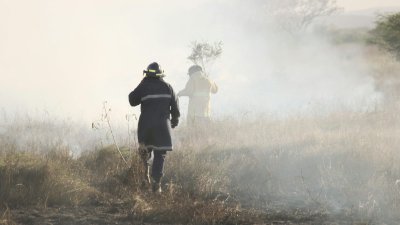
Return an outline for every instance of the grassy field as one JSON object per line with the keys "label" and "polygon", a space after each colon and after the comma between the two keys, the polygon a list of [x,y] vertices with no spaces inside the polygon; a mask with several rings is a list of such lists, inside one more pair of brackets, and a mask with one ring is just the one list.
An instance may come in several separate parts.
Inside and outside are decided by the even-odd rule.
{"label": "grassy field", "polygon": [[[373,46],[365,46],[365,59],[350,59],[365,61],[368,66],[369,76],[373,77],[377,91],[384,95],[384,100],[374,107],[366,107],[357,111],[344,109],[333,111],[316,109],[312,112],[276,118],[266,114],[246,114],[220,118],[204,127],[190,128],[182,123],[174,132],[174,151],[167,154],[162,195],[155,195],[140,186],[140,162],[138,157],[135,126],[137,119],[134,115],[126,116],[126,123],[114,123],[109,120],[109,111],[105,104],[102,118],[91,125],[53,117],[45,113],[41,116],[11,115],[4,112],[0,115],[0,225],[23,224],[234,224],[397,224],[400,219],[400,153],[397,148],[400,144],[399,87],[400,63],[390,55]],[[345,49],[353,40],[359,44],[360,38],[345,41],[348,34],[343,33],[338,47]],[[118,149],[127,161],[123,161]],[[365,31],[360,31],[362,39]]]}
{"label": "grassy field", "polygon": [[[21,117],[2,122],[0,141],[0,199],[1,205],[0,224],[44,224],[52,222],[56,224],[142,224],[271,224],[275,223],[294,224],[390,224],[400,220],[400,155],[398,151],[400,130],[400,122],[397,108],[368,112],[356,112],[344,111],[322,116],[300,116],[283,119],[275,119],[265,116],[220,119],[205,128],[191,129],[183,126],[175,131],[175,150],[167,155],[163,185],[165,192],[160,196],[155,196],[140,187],[139,162],[132,140],[133,131],[117,139],[129,166],[124,163],[115,146],[99,141],[100,137],[96,131],[75,129],[73,122],[50,119],[37,120]],[[81,139],[81,154],[76,154],[77,144],[62,141],[75,138]],[[77,208],[88,213],[83,215]]]}

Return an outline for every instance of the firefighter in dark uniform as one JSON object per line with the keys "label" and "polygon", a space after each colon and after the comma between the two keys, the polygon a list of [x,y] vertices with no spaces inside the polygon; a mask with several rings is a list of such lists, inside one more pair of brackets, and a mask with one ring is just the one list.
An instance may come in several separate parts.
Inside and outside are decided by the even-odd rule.
{"label": "firefighter in dark uniform", "polygon": [[[172,151],[171,128],[175,128],[178,124],[180,115],[178,100],[171,85],[164,81],[163,78],[165,76],[158,63],[155,62],[150,64],[144,72],[145,76],[141,82],[129,95],[129,101],[131,106],[141,105],[141,113],[138,124],[138,130],[139,152],[144,164],[144,182],[149,184],[152,183],[152,190],[155,192],[161,192],[161,179],[163,175],[164,162],[167,151]],[[150,170],[148,162],[153,151],[154,157],[151,172],[151,181],[150,178]]]}

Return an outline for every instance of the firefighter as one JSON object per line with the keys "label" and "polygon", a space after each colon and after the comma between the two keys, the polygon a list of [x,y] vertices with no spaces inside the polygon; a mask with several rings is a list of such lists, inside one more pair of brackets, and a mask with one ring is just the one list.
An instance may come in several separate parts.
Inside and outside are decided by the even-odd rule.
{"label": "firefighter", "polygon": [[[141,105],[141,112],[138,124],[138,132],[139,151],[144,167],[144,184],[151,184],[153,192],[161,192],[161,180],[163,173],[164,162],[167,152],[172,150],[171,128],[175,128],[178,124],[180,115],[178,100],[171,85],[164,81],[163,78],[165,76],[158,63],[153,62],[143,71],[145,76],[140,83],[129,95],[129,101],[131,106]],[[154,156],[151,171],[151,181],[150,178],[150,170],[148,162],[153,152]]]}
{"label": "firefighter", "polygon": [[189,125],[195,125],[202,124],[206,123],[210,121],[210,94],[213,93],[213,94],[217,93],[218,89],[217,85],[212,81],[206,77],[201,66],[194,65],[189,68],[188,73],[190,77],[184,89],[179,92],[177,96],[189,96],[189,101],[187,119]]}

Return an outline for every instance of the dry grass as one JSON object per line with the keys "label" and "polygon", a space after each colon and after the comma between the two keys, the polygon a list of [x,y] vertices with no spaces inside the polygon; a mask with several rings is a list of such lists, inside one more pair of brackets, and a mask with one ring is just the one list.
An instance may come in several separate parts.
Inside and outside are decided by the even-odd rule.
{"label": "dry grass", "polygon": [[[160,197],[140,188],[139,160],[134,153],[130,160],[131,169],[127,167],[114,147],[99,147],[95,150],[83,152],[80,156],[71,155],[68,145],[55,142],[46,145],[47,151],[31,151],[18,145],[12,137],[12,129],[7,129],[0,143],[0,201],[11,208],[30,207],[75,206],[123,202],[128,210],[130,220],[158,223],[199,224],[265,224],[284,221],[299,224],[329,224],[334,222],[355,224],[388,223],[399,220],[400,200],[400,154],[397,150],[399,145],[400,123],[397,111],[382,111],[369,113],[341,112],[323,116],[306,116],[283,119],[272,119],[265,116],[249,116],[238,119],[227,118],[215,122],[207,127],[195,130],[184,127],[179,128],[175,134],[175,150],[167,155],[165,176],[163,182],[165,192]],[[0,220],[3,224],[12,224],[12,215],[6,209]],[[38,132],[34,148],[39,148],[42,141]],[[120,148],[127,159],[131,154],[128,148]],[[30,129],[25,127],[16,130]]]}
{"label": "dry grass", "polygon": [[10,210],[7,206],[5,210],[0,210],[0,225],[12,225],[17,224],[11,219],[11,215]]}
{"label": "dry grass", "polygon": [[[400,156],[397,150],[399,130],[399,117],[394,111],[366,113],[342,112],[323,117],[297,118],[282,120],[255,119],[244,122],[229,123],[229,128],[224,127],[224,123],[218,124],[213,129],[218,131],[211,135],[201,135],[211,148],[204,148],[204,145],[192,146],[192,149],[180,149],[191,144],[192,140],[182,141],[179,151],[173,152],[167,167],[169,179],[183,186],[185,190],[195,193],[203,193],[202,198],[227,199],[241,204],[247,208],[287,210],[294,209],[320,209],[322,214],[335,215],[345,215],[367,221],[385,219],[389,221],[397,219],[399,194],[399,167],[396,163]],[[226,142],[224,136],[230,137]]]}
{"label": "dry grass", "polygon": [[85,181],[80,169],[80,165],[71,158],[58,152],[50,152],[44,155],[39,155],[34,153],[24,152],[6,152],[2,157],[0,163],[0,178],[2,181],[0,184],[0,200],[6,203],[11,207],[23,205],[36,205],[44,207],[57,204],[78,205],[83,203],[96,194],[96,190],[90,187],[88,183]]}

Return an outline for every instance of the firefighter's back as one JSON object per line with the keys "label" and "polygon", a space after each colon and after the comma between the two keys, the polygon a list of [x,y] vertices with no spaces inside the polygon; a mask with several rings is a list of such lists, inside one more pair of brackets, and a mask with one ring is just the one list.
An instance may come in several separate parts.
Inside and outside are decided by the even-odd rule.
{"label": "firefighter's back", "polygon": [[170,109],[170,104],[172,96],[171,90],[169,85],[165,82],[163,80],[151,78],[144,78],[141,84],[143,87],[141,101],[141,116],[149,120],[149,122],[165,121],[165,120],[169,119]]}

